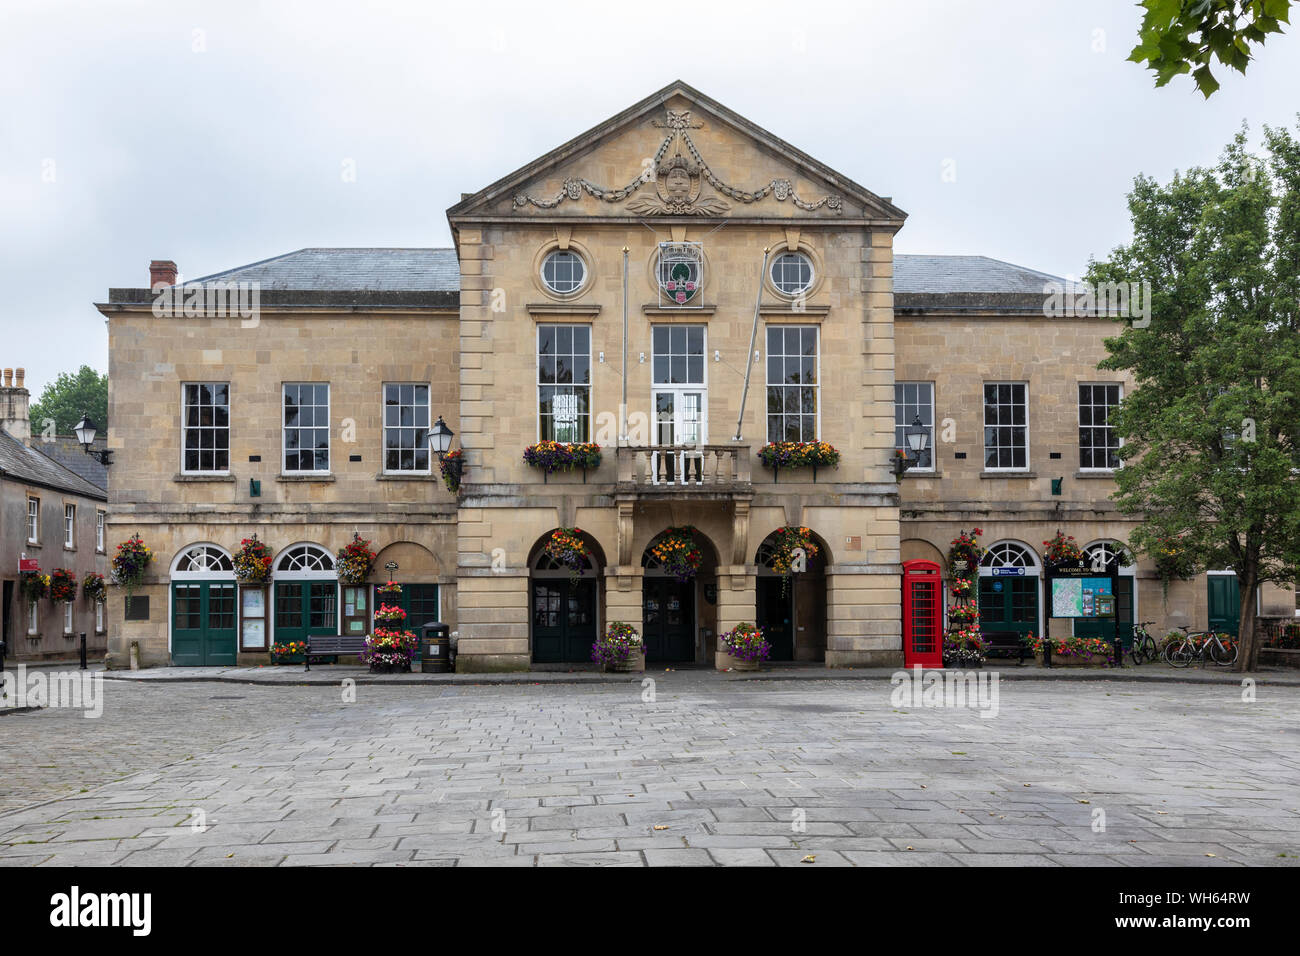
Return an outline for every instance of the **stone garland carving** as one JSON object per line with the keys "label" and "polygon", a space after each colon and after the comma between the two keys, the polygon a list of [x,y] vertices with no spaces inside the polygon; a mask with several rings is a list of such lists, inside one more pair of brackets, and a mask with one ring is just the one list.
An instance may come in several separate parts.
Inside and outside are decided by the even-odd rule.
{"label": "stone garland carving", "polygon": [[[652,124],[670,131],[638,177],[621,189],[610,190],[579,177],[565,179],[560,192],[550,199],[534,197],[521,192],[513,197],[516,208],[531,205],[541,209],[553,209],[565,201],[578,201],[584,192],[599,200],[610,203],[622,202],[652,180],[655,184],[657,197],[638,197],[627,204],[628,210],[638,215],[695,215],[716,216],[730,209],[729,203],[716,197],[700,198],[701,180],[706,181],[720,193],[745,204],[755,203],[771,195],[778,201],[792,200],[799,209],[813,211],[824,207],[838,215],[842,212],[843,202],[839,196],[828,195],[815,202],[805,201],[796,194],[792,183],[786,179],[775,179],[766,185],[751,191],[730,186],[717,177],[708,166],[690,137],[689,129],[701,128],[702,124],[691,122],[690,111],[668,110],[666,121]],[[675,155],[665,163],[664,158],[671,145],[676,145]],[[681,153],[684,146],[690,158]]]}

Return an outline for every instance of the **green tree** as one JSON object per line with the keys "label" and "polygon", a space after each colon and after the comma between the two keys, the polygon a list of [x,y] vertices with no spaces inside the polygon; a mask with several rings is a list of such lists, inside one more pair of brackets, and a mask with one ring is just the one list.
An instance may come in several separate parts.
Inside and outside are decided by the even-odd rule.
{"label": "green tree", "polygon": [[1141,6],[1146,10],[1139,32],[1139,42],[1128,57],[1130,61],[1146,64],[1156,75],[1156,87],[1163,87],[1176,75],[1190,73],[1204,97],[1210,97],[1220,86],[1209,67],[1213,59],[1244,74],[1251,57],[1250,44],[1263,45],[1269,33],[1282,33],[1282,24],[1287,23],[1292,0],[1142,0]]}
{"label": "green tree", "polygon": [[1256,589],[1261,582],[1292,583],[1300,558],[1300,304],[1300,146],[1287,130],[1265,128],[1267,159],[1248,154],[1244,130],[1235,137],[1214,169],[1194,168],[1163,186],[1141,175],[1128,199],[1134,238],[1105,261],[1090,263],[1089,281],[1150,281],[1150,321],[1137,322],[1106,342],[1109,355],[1099,367],[1132,372],[1136,386],[1123,401],[1117,415],[1124,466],[1116,472],[1118,508],[1141,519],[1131,544],[1152,555],[1162,541],[1177,537],[1200,569],[1234,569],[1241,595],[1239,670],[1255,668]]}
{"label": "green tree", "polygon": [[34,434],[44,432],[46,420],[54,420],[57,434],[72,435],[75,426],[86,413],[96,425],[100,436],[105,435],[107,426],[107,397],[108,380],[86,364],[75,373],[60,373],[56,380],[45,387],[39,399],[30,406],[30,417]]}

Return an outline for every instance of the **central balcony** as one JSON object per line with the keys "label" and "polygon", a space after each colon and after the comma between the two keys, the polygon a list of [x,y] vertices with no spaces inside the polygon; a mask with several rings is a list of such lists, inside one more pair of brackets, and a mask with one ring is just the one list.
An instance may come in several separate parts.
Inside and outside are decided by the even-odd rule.
{"label": "central balcony", "polygon": [[679,494],[720,495],[752,492],[751,470],[752,448],[746,444],[671,446],[666,445],[624,446],[617,448],[617,481],[619,492],[670,496]]}

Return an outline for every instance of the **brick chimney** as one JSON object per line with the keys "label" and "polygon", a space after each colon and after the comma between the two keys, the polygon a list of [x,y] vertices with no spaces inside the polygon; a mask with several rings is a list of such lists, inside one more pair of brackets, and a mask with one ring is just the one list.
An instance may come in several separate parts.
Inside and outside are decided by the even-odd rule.
{"label": "brick chimney", "polygon": [[28,389],[24,387],[25,369],[21,368],[14,369],[7,368],[3,369],[3,385],[0,389],[0,427],[15,438],[27,444],[31,444],[31,431],[29,417],[29,405],[30,395]]}
{"label": "brick chimney", "polygon": [[170,260],[152,260],[150,264],[150,290],[156,290],[161,286],[165,287],[175,285],[177,279],[178,271],[176,263]]}

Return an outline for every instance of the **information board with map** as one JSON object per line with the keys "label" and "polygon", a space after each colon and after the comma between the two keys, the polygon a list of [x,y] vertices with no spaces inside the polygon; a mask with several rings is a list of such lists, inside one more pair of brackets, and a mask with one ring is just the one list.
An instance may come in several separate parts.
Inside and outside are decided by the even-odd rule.
{"label": "information board with map", "polygon": [[1114,598],[1111,579],[1103,577],[1083,577],[1079,578],[1054,578],[1051,582],[1051,617],[1093,618],[1114,615]]}

